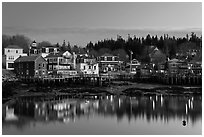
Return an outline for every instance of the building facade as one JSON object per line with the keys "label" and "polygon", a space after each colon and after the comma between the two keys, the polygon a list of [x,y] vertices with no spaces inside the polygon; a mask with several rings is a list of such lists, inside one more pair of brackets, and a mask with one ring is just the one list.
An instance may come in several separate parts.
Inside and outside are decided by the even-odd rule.
{"label": "building facade", "polygon": [[14,61],[14,71],[16,74],[18,76],[22,78],[27,78],[42,77],[46,77],[47,75],[47,63],[45,59],[41,56],[22,56],[18,58]]}
{"label": "building facade", "polygon": [[71,75],[75,75],[77,74],[76,67],[76,57],[75,53],[71,54],[70,52],[66,51],[67,52],[62,52],[54,54],[55,53],[50,53],[46,58],[48,65],[47,63],[48,74],[55,75],[53,76],[67,77]]}
{"label": "building facade", "polygon": [[31,56],[35,56],[40,55],[45,58],[45,57],[51,53],[55,54],[60,52],[60,48],[56,46],[48,46],[38,47],[37,43],[34,41],[33,41],[30,47],[29,54]]}
{"label": "building facade", "polygon": [[132,74],[136,74],[137,73],[139,68],[141,64],[142,63],[137,60],[138,59],[133,59],[129,64],[128,62],[126,69],[127,67],[126,71]]}
{"label": "building facade", "polygon": [[179,73],[179,67],[182,63],[183,65],[183,61],[181,61],[177,59],[174,58],[174,59],[169,60],[168,63],[168,70],[169,74],[174,75]]}
{"label": "building facade", "polygon": [[80,75],[87,76],[99,76],[99,64],[97,62],[96,58],[92,57],[87,55],[88,56],[78,56],[77,59],[77,67],[76,67],[78,72],[79,72]]}
{"label": "building facade", "polygon": [[25,53],[23,53],[23,49],[16,45],[10,45],[4,49],[4,53],[6,57],[6,69],[10,70],[14,70],[14,61],[20,56],[27,56],[27,54]]}
{"label": "building facade", "polygon": [[121,67],[122,61],[120,61],[118,56],[111,55],[111,54],[106,53],[104,54],[103,55],[98,57],[97,59],[99,64],[99,72],[101,73],[116,72],[120,71],[121,69]]}

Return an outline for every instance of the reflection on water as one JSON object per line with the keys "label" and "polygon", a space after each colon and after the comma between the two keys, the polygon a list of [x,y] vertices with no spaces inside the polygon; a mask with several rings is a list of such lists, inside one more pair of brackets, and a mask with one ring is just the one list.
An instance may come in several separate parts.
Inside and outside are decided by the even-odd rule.
{"label": "reflection on water", "polygon": [[136,97],[116,96],[90,96],[85,99],[74,99],[67,96],[57,96],[51,99],[49,99],[38,97],[35,98],[31,97],[23,97],[18,99],[10,105],[3,106],[3,134],[201,134],[201,128],[202,106],[201,96],[174,96],[162,95],[140,96]]}

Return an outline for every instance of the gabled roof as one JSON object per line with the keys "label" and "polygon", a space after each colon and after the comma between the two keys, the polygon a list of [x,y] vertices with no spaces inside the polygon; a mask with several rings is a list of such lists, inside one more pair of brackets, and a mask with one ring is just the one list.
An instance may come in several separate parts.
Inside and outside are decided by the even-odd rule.
{"label": "gabled roof", "polygon": [[5,48],[7,48],[20,49],[24,49],[22,48],[17,45],[9,45]]}
{"label": "gabled roof", "polygon": [[72,56],[72,54],[68,51],[64,51],[66,52],[53,53],[48,54],[46,57],[46,58],[51,57],[60,57],[71,58]]}
{"label": "gabled roof", "polygon": [[18,58],[13,62],[31,62],[36,60],[39,56],[21,56]]}

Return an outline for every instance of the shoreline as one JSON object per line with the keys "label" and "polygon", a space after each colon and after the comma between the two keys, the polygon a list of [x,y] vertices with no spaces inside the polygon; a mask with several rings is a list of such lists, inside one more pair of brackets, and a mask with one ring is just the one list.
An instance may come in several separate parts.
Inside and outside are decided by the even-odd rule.
{"label": "shoreline", "polygon": [[132,96],[154,94],[178,95],[192,95],[190,94],[197,95],[201,95],[202,93],[202,86],[188,86],[170,85],[152,84],[123,81],[114,81],[108,86],[99,87],[93,86],[87,86],[77,85],[69,87],[61,86],[63,87],[38,87],[34,85],[30,86],[26,84],[20,85],[18,85],[18,88],[12,90],[12,95],[8,96],[9,97],[2,96],[2,101],[4,102],[3,104],[9,101],[20,97],[24,97],[39,96],[48,97],[62,95],[73,96],[71,97],[81,98],[91,96],[115,95],[118,96],[123,95],[128,96]]}

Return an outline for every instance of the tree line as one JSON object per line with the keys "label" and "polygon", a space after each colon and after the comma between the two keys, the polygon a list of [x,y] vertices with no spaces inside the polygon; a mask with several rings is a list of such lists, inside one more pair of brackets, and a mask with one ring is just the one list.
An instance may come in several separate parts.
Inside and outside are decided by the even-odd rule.
{"label": "tree line", "polygon": [[[175,57],[177,52],[186,52],[184,51],[190,48],[198,49],[201,49],[202,41],[202,36],[198,37],[193,31],[189,36],[188,33],[185,37],[181,38],[175,38],[175,36],[170,37],[168,34],[164,34],[164,36],[152,36],[149,34],[145,37],[137,37],[135,34],[132,38],[129,34],[127,39],[125,39],[118,35],[116,40],[112,39],[107,39],[101,40],[95,43],[90,42],[84,47],[80,47],[76,45],[72,45],[68,42],[63,41],[62,45],[58,44],[60,43],[52,44],[47,41],[43,41],[39,43],[38,42],[38,47],[51,46],[56,46],[60,47],[61,51],[67,51],[78,53],[83,53],[81,54],[87,53],[91,54],[95,56],[99,56],[105,53],[110,53],[114,55],[118,55],[119,56],[121,60],[128,61],[130,58],[131,51],[133,53],[131,58],[135,58],[141,61],[148,62],[148,50],[150,46],[155,46],[159,49],[170,58],[174,58]],[[9,45],[17,45],[22,48],[23,48],[25,53],[29,53],[29,48],[32,42],[31,39],[23,35],[16,35],[12,36],[6,35],[2,35],[2,49],[3,49]],[[2,53],[3,55],[4,53],[4,49]]]}
{"label": "tree line", "polygon": [[[148,50],[150,46],[155,46],[170,58],[174,58],[175,57],[177,52],[181,52],[187,49],[201,49],[202,41],[202,36],[200,37],[196,36],[196,35],[193,31],[190,36],[187,33],[186,37],[180,38],[175,38],[175,36],[170,37],[168,34],[164,34],[164,36],[160,36],[159,38],[156,34],[156,36],[152,36],[149,34],[145,37],[138,37],[134,35],[132,38],[129,34],[127,40],[118,35],[116,40],[110,39],[106,39],[99,41],[95,43],[89,42],[86,47],[89,51],[99,55],[103,54],[103,51],[115,54],[119,52],[114,52],[116,51],[120,51],[119,53],[124,53],[124,52],[130,57],[131,52],[133,52],[133,53],[132,57],[144,62],[148,61]],[[122,56],[123,60],[128,56]]]}

